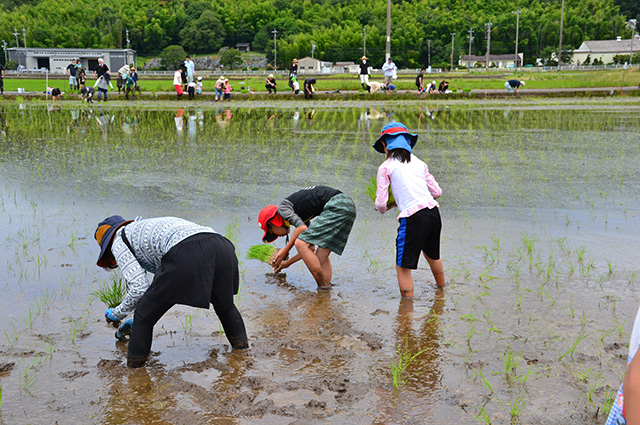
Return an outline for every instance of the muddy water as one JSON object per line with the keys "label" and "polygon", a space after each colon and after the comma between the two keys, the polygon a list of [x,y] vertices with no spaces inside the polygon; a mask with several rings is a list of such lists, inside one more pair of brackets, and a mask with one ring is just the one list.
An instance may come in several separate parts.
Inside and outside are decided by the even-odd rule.
{"label": "muddy water", "polygon": [[[0,422],[7,424],[46,423],[85,424],[265,424],[566,423],[604,423],[603,407],[624,374],[628,336],[638,304],[639,176],[640,109],[635,103],[596,105],[527,105],[455,104],[429,108],[421,104],[345,104],[327,101],[314,104],[216,108],[206,105],[175,110],[142,103],[135,110],[116,106],[85,108],[0,104],[0,260],[0,331]],[[251,350],[232,353],[213,312],[176,306],[157,324],[149,367],[133,371],[125,368],[126,345],[117,341],[103,319],[104,306],[90,294],[113,276],[94,265],[98,251],[92,236],[97,222],[115,213],[126,217],[176,215],[213,227],[235,242],[243,271],[238,303],[248,327]],[[400,301],[393,262],[396,225],[394,214],[378,215],[363,190],[383,158],[369,147],[382,127],[393,118],[421,135],[414,153],[427,162],[445,192],[440,201],[444,224],[442,250],[449,287],[438,292],[424,262],[416,273],[416,300]],[[335,289],[318,293],[311,277],[299,263],[282,275],[272,275],[264,264],[243,258],[249,246],[260,242],[256,212],[303,186],[323,183],[343,190],[355,199],[359,214],[344,256],[333,259]],[[395,389],[390,372],[401,351],[415,357]]]}

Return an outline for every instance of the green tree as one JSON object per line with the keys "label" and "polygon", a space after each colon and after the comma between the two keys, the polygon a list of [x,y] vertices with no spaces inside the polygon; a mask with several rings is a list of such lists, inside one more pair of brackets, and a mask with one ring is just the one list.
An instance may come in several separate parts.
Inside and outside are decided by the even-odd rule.
{"label": "green tree", "polygon": [[194,21],[190,21],[190,23],[180,31],[180,38],[183,46],[192,51],[203,51],[207,52],[216,51],[222,46],[226,33],[224,27],[217,14],[211,10],[206,10],[199,18]]}
{"label": "green tree", "polygon": [[166,69],[172,70],[177,69],[181,62],[183,62],[186,56],[186,53],[182,46],[176,45],[169,45],[161,52],[160,56],[162,63],[162,67]]}
{"label": "green tree", "polygon": [[232,69],[237,68],[235,67],[240,66],[243,62],[240,52],[236,49],[224,48],[219,51],[220,57],[220,64],[227,68]]}

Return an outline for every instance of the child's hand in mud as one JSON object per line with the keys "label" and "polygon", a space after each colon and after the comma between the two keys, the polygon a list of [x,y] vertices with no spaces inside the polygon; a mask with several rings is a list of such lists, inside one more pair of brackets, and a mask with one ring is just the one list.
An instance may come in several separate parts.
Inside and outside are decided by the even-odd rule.
{"label": "child's hand in mud", "polygon": [[112,308],[107,308],[105,311],[105,316],[107,323],[109,323],[113,325],[113,327],[117,328],[120,324],[120,320],[117,319],[112,313],[114,309]]}
{"label": "child's hand in mud", "polygon": [[287,257],[288,253],[283,249],[281,249],[274,257],[271,265],[274,267],[274,271],[278,268],[285,259]]}
{"label": "child's hand in mud", "polygon": [[288,260],[283,260],[285,261],[279,262],[281,263],[277,266],[274,265],[274,273],[278,273],[282,270],[288,267],[289,267],[290,264],[289,264]]}

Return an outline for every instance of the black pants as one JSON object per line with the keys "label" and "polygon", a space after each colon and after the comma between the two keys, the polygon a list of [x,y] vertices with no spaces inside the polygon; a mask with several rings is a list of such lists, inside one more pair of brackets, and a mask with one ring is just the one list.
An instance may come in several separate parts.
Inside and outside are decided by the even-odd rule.
{"label": "black pants", "polygon": [[167,311],[175,304],[182,304],[205,308],[212,304],[228,339],[233,348],[242,349],[248,347],[247,335],[243,320],[233,301],[233,295],[237,293],[239,276],[238,263],[233,244],[221,235],[204,233],[192,236],[174,246],[162,259],[162,264],[149,288],[140,301],[135,311],[133,328],[128,348],[128,367],[143,367],[151,349],[153,330],[154,326]]}
{"label": "black pants", "polygon": [[0,75],[0,95],[3,94],[3,79]]}

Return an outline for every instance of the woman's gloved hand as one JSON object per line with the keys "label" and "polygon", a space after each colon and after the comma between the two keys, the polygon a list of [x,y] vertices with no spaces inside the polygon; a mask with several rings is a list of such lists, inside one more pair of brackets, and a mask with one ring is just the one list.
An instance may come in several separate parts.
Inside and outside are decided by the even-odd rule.
{"label": "woman's gloved hand", "polygon": [[131,318],[123,322],[118,328],[115,334],[115,336],[118,340],[122,341],[126,341],[126,336],[130,335],[131,333],[134,320],[135,319]]}
{"label": "woman's gloved hand", "polygon": [[116,328],[121,325],[120,324],[120,320],[113,316],[113,312],[114,308],[107,308],[105,311],[105,316],[107,323],[111,324]]}

